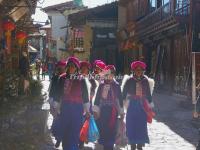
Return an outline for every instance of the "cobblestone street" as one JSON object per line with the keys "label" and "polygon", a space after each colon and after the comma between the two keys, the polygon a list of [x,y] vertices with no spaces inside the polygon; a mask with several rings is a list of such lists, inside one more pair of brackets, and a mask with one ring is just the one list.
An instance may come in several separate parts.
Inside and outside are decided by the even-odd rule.
{"label": "cobblestone street", "polygon": [[[181,107],[180,102],[181,104],[182,99],[175,96],[170,96],[156,93],[154,96],[155,110],[157,115],[153,123],[148,125],[149,131],[150,140],[150,144],[147,144],[144,149],[147,150],[194,150],[197,142],[198,136],[198,131],[191,124],[192,114],[192,110],[188,109],[190,108],[185,108]],[[49,135],[46,136],[48,136],[47,141],[41,149],[42,150],[56,150],[53,145],[54,141],[55,142],[53,138]],[[101,147],[98,145],[90,143],[91,144],[85,145],[85,150],[101,150]],[[51,115],[49,115],[48,120],[48,128],[50,128],[53,119]],[[47,90],[49,82],[47,81],[43,81],[44,86],[44,90]],[[127,147],[123,148],[117,148],[115,149],[125,150],[130,149],[130,147]],[[62,148],[59,148],[59,150],[62,150]]]}

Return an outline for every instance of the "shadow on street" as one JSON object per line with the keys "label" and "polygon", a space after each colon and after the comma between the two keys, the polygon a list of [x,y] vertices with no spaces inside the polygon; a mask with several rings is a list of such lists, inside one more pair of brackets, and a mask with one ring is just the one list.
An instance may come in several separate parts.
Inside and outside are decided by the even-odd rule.
{"label": "shadow on street", "polygon": [[183,138],[190,143],[194,145],[196,145],[198,138],[198,130],[192,126],[191,122],[192,120],[192,110],[190,105],[192,105],[191,102],[185,102],[189,105],[188,106],[187,108],[180,107],[182,106],[180,104],[187,100],[175,96],[163,95],[157,93],[155,94],[154,95],[154,99],[156,115],[155,121],[156,120],[159,122],[161,122],[168,126],[171,130]]}

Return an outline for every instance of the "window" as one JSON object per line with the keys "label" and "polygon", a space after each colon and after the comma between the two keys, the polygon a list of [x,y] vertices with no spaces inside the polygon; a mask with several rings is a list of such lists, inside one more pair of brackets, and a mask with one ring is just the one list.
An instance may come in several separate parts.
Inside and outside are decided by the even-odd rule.
{"label": "window", "polygon": [[163,6],[170,2],[170,0],[149,0],[150,4],[150,7],[151,11],[155,11],[154,10]]}
{"label": "window", "polygon": [[151,7],[155,8],[156,6],[156,0],[150,0],[150,3]]}
{"label": "window", "polygon": [[163,5],[164,5],[170,2],[170,0],[163,0]]}
{"label": "window", "polygon": [[83,38],[75,38],[74,43],[74,47],[77,48],[83,48]]}
{"label": "window", "polygon": [[189,5],[189,0],[176,0],[176,8],[178,9],[183,7],[187,5],[188,3]]}
{"label": "window", "polygon": [[83,40],[84,34],[84,32],[80,29],[75,29],[74,32],[74,43],[73,41],[74,48],[83,48],[84,44],[83,46],[84,42],[84,38]]}

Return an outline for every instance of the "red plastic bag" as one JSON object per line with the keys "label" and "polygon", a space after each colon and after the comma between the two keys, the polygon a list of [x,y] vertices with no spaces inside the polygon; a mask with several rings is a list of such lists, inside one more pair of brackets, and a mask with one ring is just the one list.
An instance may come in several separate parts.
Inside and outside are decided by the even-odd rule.
{"label": "red plastic bag", "polygon": [[150,105],[147,100],[144,100],[143,104],[145,112],[146,112],[147,116],[147,121],[148,123],[152,123],[153,118],[155,117],[155,113],[149,105]]}
{"label": "red plastic bag", "polygon": [[85,142],[89,141],[88,140],[88,136],[89,124],[89,120],[86,120],[84,123],[82,128],[80,132],[80,141]]}

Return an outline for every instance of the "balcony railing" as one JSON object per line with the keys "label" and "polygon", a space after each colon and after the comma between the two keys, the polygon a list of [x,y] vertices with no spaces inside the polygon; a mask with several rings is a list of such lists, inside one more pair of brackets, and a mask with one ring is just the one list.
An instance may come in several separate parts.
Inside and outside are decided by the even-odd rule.
{"label": "balcony railing", "polygon": [[144,17],[144,18],[137,22],[137,28],[136,35],[138,31],[139,32],[144,32],[144,30],[147,30],[153,26],[153,25],[161,23],[165,20],[171,17],[187,17],[189,15],[190,9],[190,4],[183,4],[182,2],[182,6],[178,5],[178,8],[174,9],[172,9],[172,3],[168,2],[170,3],[167,3],[163,6],[157,9],[150,14]]}

